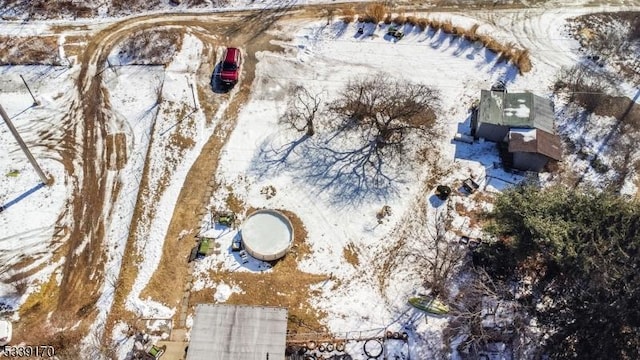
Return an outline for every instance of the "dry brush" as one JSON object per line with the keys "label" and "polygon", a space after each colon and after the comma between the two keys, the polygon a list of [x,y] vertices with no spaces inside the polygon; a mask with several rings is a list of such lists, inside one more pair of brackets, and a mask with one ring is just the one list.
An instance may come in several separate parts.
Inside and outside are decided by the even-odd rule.
{"label": "dry brush", "polygon": [[531,71],[532,65],[528,49],[522,49],[511,43],[504,44],[499,42],[494,38],[485,34],[478,34],[479,25],[475,24],[470,28],[454,25],[450,19],[442,20],[427,18],[420,18],[412,15],[408,17],[403,11],[394,16],[389,13],[389,10],[384,4],[376,3],[368,6],[363,16],[358,16],[353,8],[343,9],[342,12],[343,15],[342,20],[346,23],[350,23],[357,19],[361,22],[378,24],[382,23],[389,25],[392,23],[399,26],[406,26],[416,27],[423,31],[430,27],[433,31],[441,31],[446,34],[456,37],[460,37],[471,42],[479,42],[484,47],[494,53],[498,56],[498,61],[508,62],[516,66],[521,74]]}

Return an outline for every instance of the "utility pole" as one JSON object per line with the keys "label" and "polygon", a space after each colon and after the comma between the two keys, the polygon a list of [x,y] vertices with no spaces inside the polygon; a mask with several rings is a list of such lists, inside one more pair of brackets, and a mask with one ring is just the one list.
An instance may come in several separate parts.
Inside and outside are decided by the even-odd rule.
{"label": "utility pole", "polygon": [[0,116],[3,118],[9,129],[17,141],[38,175],[43,183],[48,184],[49,180],[44,173],[40,167],[31,153],[27,146],[22,139],[17,130],[12,123],[9,117],[2,106],[0,104]]}

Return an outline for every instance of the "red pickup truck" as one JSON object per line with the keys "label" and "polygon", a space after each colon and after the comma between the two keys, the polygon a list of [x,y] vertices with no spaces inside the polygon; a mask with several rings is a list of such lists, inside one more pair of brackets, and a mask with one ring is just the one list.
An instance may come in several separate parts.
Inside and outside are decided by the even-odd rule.
{"label": "red pickup truck", "polygon": [[220,72],[220,78],[222,82],[231,85],[235,84],[239,80],[240,68],[242,60],[240,49],[230,47],[225,50],[225,52]]}

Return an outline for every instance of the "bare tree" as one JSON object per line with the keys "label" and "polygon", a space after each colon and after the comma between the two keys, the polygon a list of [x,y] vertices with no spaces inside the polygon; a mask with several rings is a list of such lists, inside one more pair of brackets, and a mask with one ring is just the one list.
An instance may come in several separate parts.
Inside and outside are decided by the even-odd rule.
{"label": "bare tree", "polygon": [[435,110],[438,106],[438,94],[436,90],[425,85],[408,83],[398,80],[390,80],[387,76],[380,75],[349,82],[337,100],[330,104],[330,111],[336,115],[342,129],[356,130],[362,132],[364,140],[371,144],[374,152],[381,156],[389,154],[402,154],[407,135],[412,132],[426,133],[435,123]]}
{"label": "bare tree", "polygon": [[476,358],[487,343],[497,341],[509,344],[515,358],[538,358],[531,353],[538,351],[538,346],[540,342],[532,328],[525,312],[513,296],[507,284],[494,280],[482,269],[478,268],[473,270],[469,275],[468,281],[461,287],[453,304],[451,313],[452,317],[445,330],[445,342],[450,344],[452,339],[459,336],[465,337],[457,349],[463,353],[468,353],[472,358]]}
{"label": "bare tree", "polygon": [[424,270],[423,275],[426,284],[432,291],[436,295],[446,298],[448,295],[448,285],[454,273],[455,268],[460,265],[466,255],[466,251],[461,245],[456,242],[451,242],[447,232],[451,222],[450,212],[448,210],[441,210],[437,213],[433,223],[426,226],[426,237],[414,239],[405,251],[405,255],[406,259]]}
{"label": "bare tree", "polygon": [[[331,129],[319,140],[311,141],[300,164],[307,180],[324,189],[331,189],[336,196],[337,201],[359,201],[369,197],[383,198],[395,190],[394,181],[402,175],[399,169],[421,150],[430,144],[429,137],[435,121],[435,110],[438,105],[437,92],[427,86],[407,83],[379,75],[367,78],[351,81],[336,98],[325,106],[319,94],[315,94],[302,87],[297,87],[286,114],[281,121],[300,131],[306,131],[306,136],[313,134],[321,118],[324,129]],[[286,146],[280,159],[284,159],[300,141],[296,141]],[[401,155],[405,158],[403,162],[397,161]]]}
{"label": "bare tree", "polygon": [[284,123],[301,132],[306,131],[305,135],[309,137],[315,135],[315,129],[314,122],[322,101],[322,93],[311,93],[308,89],[301,85],[297,85],[293,87],[293,97],[288,104],[288,108],[281,120],[282,123]]}
{"label": "bare tree", "polygon": [[468,283],[461,287],[461,290],[456,297],[455,306],[452,307],[452,317],[444,332],[445,336],[445,342],[449,343],[452,338],[462,335],[466,339],[458,346],[458,350],[473,353],[492,338],[482,324],[483,318],[483,298],[487,297],[496,298],[495,285],[492,281],[483,281],[490,278],[487,276],[482,276],[483,270],[478,273],[472,273],[473,278]]}

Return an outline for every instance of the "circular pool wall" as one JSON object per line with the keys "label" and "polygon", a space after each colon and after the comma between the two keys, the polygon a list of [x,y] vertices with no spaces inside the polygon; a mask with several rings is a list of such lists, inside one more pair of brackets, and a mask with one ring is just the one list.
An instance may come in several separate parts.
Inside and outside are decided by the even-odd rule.
{"label": "circular pool wall", "polygon": [[284,256],[291,246],[293,241],[293,228],[290,221],[285,215],[280,212],[275,210],[266,209],[255,211],[246,219],[241,228],[241,235],[244,249],[254,258],[265,261],[271,261],[276,260]]}

